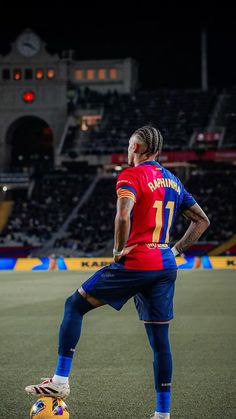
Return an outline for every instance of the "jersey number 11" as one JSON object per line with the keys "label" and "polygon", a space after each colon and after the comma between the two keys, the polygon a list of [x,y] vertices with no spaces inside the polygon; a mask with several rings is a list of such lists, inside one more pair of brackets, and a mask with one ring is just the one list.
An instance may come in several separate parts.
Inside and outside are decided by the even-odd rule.
{"label": "jersey number 11", "polygon": [[166,236],[164,240],[164,244],[169,242],[169,232],[172,222],[174,210],[174,201],[168,201],[165,207],[164,208],[163,201],[156,200],[152,208],[156,208],[156,219],[155,217],[156,225],[154,231],[153,230],[152,242],[159,242],[161,233],[163,226],[163,219],[165,220],[163,212],[167,209],[169,210],[168,219],[168,224],[166,232]]}

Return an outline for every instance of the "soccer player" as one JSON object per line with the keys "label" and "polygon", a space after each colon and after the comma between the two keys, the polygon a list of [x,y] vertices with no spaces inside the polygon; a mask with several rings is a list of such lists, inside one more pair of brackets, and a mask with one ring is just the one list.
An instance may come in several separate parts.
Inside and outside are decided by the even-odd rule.
{"label": "soccer player", "polygon": [[[60,397],[67,397],[70,391],[68,379],[70,372],[75,348],[80,338],[83,316],[94,308],[107,304],[119,311],[132,296],[140,318],[144,323],[146,331],[153,353],[154,376],[156,395],[155,419],[170,419],[171,382],[172,376],[172,358],[169,340],[169,324],[173,316],[173,300],[177,269],[175,260],[175,256],[185,251],[199,238],[209,225],[209,221],[206,215],[191,195],[185,189],[180,180],[156,161],[160,154],[163,140],[160,131],[150,126],[144,126],[134,132],[129,141],[128,154],[128,162],[131,167],[126,169],[119,175],[116,187],[117,191],[117,211],[115,219],[114,250],[113,248],[114,263],[99,270],[91,277],[71,296],[66,300],[64,315],[59,334],[58,362],[54,376],[39,384],[26,387],[27,393],[48,395]],[[171,249],[169,243],[170,232],[179,211],[190,220],[190,225],[182,238]]]}

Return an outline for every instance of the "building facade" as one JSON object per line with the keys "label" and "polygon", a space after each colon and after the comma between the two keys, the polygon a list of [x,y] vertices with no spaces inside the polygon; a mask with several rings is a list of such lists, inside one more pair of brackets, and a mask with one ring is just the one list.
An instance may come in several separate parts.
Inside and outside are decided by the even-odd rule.
{"label": "building facade", "polygon": [[54,156],[59,143],[68,117],[67,106],[67,97],[68,85],[82,89],[89,88],[104,93],[109,90],[124,93],[130,93],[137,86],[137,66],[134,60],[130,58],[118,60],[107,60],[77,61],[70,58],[60,58],[57,54],[53,55],[48,52],[43,41],[29,29],[22,32],[12,45],[9,54],[0,57],[0,169],[8,169],[16,163],[15,159],[25,157],[20,155],[20,148],[25,149],[28,142],[30,152],[37,154],[43,145],[50,156]]}

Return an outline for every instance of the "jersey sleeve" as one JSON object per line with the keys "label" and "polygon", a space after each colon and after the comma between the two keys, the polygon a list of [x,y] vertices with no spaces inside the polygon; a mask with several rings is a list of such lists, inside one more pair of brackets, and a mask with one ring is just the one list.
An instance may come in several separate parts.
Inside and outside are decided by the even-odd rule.
{"label": "jersey sleeve", "polygon": [[196,201],[190,193],[185,189],[183,185],[182,184],[182,189],[181,193],[182,197],[182,201],[180,206],[180,210],[183,211],[188,208],[192,206],[197,203]]}
{"label": "jersey sleeve", "polygon": [[136,203],[136,199],[139,192],[139,187],[137,179],[135,175],[132,171],[132,169],[125,169],[119,176],[116,185],[117,198],[123,198],[123,197],[132,199]]}

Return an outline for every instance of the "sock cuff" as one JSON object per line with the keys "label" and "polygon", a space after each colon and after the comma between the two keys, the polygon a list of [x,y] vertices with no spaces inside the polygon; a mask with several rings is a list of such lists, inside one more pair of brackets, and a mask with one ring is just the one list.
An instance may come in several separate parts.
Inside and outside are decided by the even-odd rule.
{"label": "sock cuff", "polygon": [[67,357],[60,355],[58,355],[58,359],[57,366],[55,373],[55,375],[61,376],[64,377],[68,377],[69,375],[72,363],[72,357]]}
{"label": "sock cuff", "polygon": [[167,392],[157,392],[157,406],[158,412],[163,414],[166,413],[170,413],[170,409],[171,395],[170,391],[165,391]]}

